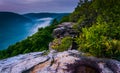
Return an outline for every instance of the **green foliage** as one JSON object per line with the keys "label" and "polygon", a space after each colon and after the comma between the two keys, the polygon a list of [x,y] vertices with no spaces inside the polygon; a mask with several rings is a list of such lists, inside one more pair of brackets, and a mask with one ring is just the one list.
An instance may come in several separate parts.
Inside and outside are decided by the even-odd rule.
{"label": "green foliage", "polygon": [[4,59],[5,58],[14,56],[19,54],[23,54],[26,53],[39,51],[48,50],[48,46],[49,42],[53,40],[52,33],[53,29],[55,28],[58,23],[56,20],[57,19],[53,20],[52,24],[51,25],[44,28],[39,28],[37,33],[36,33],[31,36],[30,36],[26,39],[22,41],[10,46],[5,50],[0,51],[0,59]]}
{"label": "green foliage", "polygon": [[[120,43],[120,39],[119,41],[115,36],[116,33],[120,33],[120,29],[116,29],[116,28],[120,28],[120,26],[114,27],[113,25],[112,29],[111,28],[110,29],[111,25],[101,20],[99,16],[97,24],[91,25],[93,26],[88,28],[88,27],[82,29],[82,33],[76,40],[77,44],[79,44],[79,50],[81,51],[88,52],[95,56],[99,57],[103,57],[116,58],[117,56],[117,59],[120,55],[120,45],[119,47]],[[110,30],[112,30],[114,31],[112,32],[110,32]],[[120,35],[116,35],[117,37]]]}
{"label": "green foliage", "polygon": [[79,25],[84,21],[85,17],[86,16],[81,16],[81,17],[78,21],[73,27],[73,29],[74,29],[78,32],[82,31],[81,30],[80,28],[83,26]]}
{"label": "green foliage", "polygon": [[64,16],[60,21],[60,23],[65,22],[69,22],[69,16]]}
{"label": "green foliage", "polygon": [[[77,42],[79,45],[79,50],[86,52],[89,52],[96,56],[100,56],[102,51],[101,52],[101,48],[104,47],[102,45],[102,41],[103,43],[106,39],[106,37],[102,36],[99,35],[103,34],[105,33],[102,33],[107,31],[106,27],[107,29],[106,25],[105,27],[103,23],[103,25],[97,24],[99,25],[93,25],[92,27],[88,28],[83,28],[82,31],[83,33],[79,36],[81,37],[77,38]],[[103,28],[105,29],[100,29]]]}
{"label": "green foliage", "polygon": [[68,50],[68,47],[69,49],[72,43],[72,38],[70,37],[66,37],[61,39],[60,38],[56,39],[54,39],[51,47],[56,50],[61,52],[62,51]]}
{"label": "green foliage", "polygon": [[118,59],[120,60],[120,28],[120,1],[118,0],[90,0],[92,1],[84,0],[80,0],[77,7],[76,7],[74,12],[70,15],[70,21],[76,22],[76,25],[74,25],[74,29],[78,31],[79,31],[80,36],[77,39],[76,37],[76,41],[79,46],[79,48],[77,48],[81,51],[85,51],[83,52],[89,53],[95,56],[101,57],[105,57]]}
{"label": "green foliage", "polygon": [[120,60],[120,40],[118,40],[112,39],[111,41],[107,41],[103,44],[107,47],[106,52],[106,56],[112,58]]}
{"label": "green foliage", "polygon": [[[83,3],[78,3],[78,5],[75,9],[75,10],[70,16],[70,21],[74,22],[78,22],[79,19],[81,19],[81,17],[85,16],[84,22],[86,20],[94,20],[96,15],[96,13],[92,6],[91,7],[92,3],[91,1],[85,1],[87,0],[83,1]],[[81,1],[82,0],[80,0],[80,1]],[[90,25],[90,22],[89,23]]]}

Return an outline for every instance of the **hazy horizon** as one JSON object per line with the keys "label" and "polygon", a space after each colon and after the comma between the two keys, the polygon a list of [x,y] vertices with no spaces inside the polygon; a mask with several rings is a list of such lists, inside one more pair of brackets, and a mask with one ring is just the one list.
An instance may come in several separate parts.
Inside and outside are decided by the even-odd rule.
{"label": "hazy horizon", "polygon": [[35,15],[36,16],[31,16],[32,14],[25,15],[21,15],[12,13],[0,13],[0,34],[1,32],[0,37],[0,42],[1,42],[0,46],[0,50],[7,49],[8,47],[9,46],[15,44],[16,42],[20,42],[20,41],[25,39],[29,36],[31,36],[39,30],[37,29],[42,27],[43,28],[50,25],[50,24],[54,18],[57,18],[58,20],[62,18],[62,16],[67,15],[65,14],[38,14],[37,16]]}

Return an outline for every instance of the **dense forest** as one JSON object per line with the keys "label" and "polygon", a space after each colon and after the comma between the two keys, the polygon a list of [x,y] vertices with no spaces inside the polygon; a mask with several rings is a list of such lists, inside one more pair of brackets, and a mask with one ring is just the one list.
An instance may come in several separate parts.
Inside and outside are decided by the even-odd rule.
{"label": "dense forest", "polygon": [[[118,0],[91,0],[93,1],[84,0],[84,2],[81,0],[80,1],[80,2],[75,10],[71,16],[74,17],[71,21],[77,21],[77,23],[75,27],[81,34],[77,39],[76,37],[76,41],[79,46],[78,50],[83,51],[89,53],[94,56],[101,57],[105,57],[109,58],[118,59],[120,60],[120,1]],[[75,19],[77,20],[74,20]],[[80,29],[81,28],[83,29]]]}
{"label": "dense forest", "polygon": [[[72,13],[68,16],[63,17],[60,23],[65,22],[74,22],[76,23],[73,28],[79,33],[79,36],[76,37],[75,40],[78,46],[78,50],[86,53],[93,56],[107,58],[111,58],[115,59],[120,60],[120,1],[118,0],[79,0],[79,2],[73,13]],[[9,47],[8,49],[1,51],[0,52],[0,59],[5,58],[16,55],[26,53],[35,51],[39,51],[48,50],[48,43],[53,40],[52,36],[52,32],[58,23],[55,19],[52,24],[49,26],[45,28],[40,28],[37,33],[36,33],[30,37]],[[67,46],[65,45],[60,46],[63,48]],[[68,40],[72,40],[68,38],[67,39]],[[68,42],[64,43],[62,44],[68,44],[66,43]],[[62,41],[66,40],[66,38],[65,39]],[[63,49],[62,51],[64,51]],[[65,49],[66,51],[66,48]]]}

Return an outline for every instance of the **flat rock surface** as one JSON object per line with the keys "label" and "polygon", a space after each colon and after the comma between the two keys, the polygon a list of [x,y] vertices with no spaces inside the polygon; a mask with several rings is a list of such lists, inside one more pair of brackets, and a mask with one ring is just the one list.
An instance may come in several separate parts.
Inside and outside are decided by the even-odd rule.
{"label": "flat rock surface", "polygon": [[48,55],[44,55],[43,52],[35,52],[22,55],[20,55],[6,59],[2,60],[0,60],[0,73],[120,73],[120,62],[115,60],[107,59],[100,59],[93,57],[87,57],[83,56],[84,53],[79,52],[76,50],[67,50],[69,51],[59,52],[51,51]]}
{"label": "flat rock surface", "polygon": [[0,73],[21,73],[25,70],[29,69],[38,64],[47,60],[48,59],[50,58],[46,56],[42,56],[43,53],[41,52],[33,52],[35,53],[23,54],[25,55],[20,55],[6,59],[2,60],[0,60]]}

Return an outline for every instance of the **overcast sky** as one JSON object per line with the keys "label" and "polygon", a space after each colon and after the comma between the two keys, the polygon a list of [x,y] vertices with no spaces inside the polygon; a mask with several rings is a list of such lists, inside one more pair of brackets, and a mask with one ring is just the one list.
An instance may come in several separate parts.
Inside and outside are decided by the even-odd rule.
{"label": "overcast sky", "polygon": [[60,12],[58,13],[68,12],[72,12],[77,5],[77,4],[79,0],[0,0],[0,11],[6,11],[18,13],[23,13],[21,14],[26,13],[31,13],[46,12],[58,12],[56,13]]}

